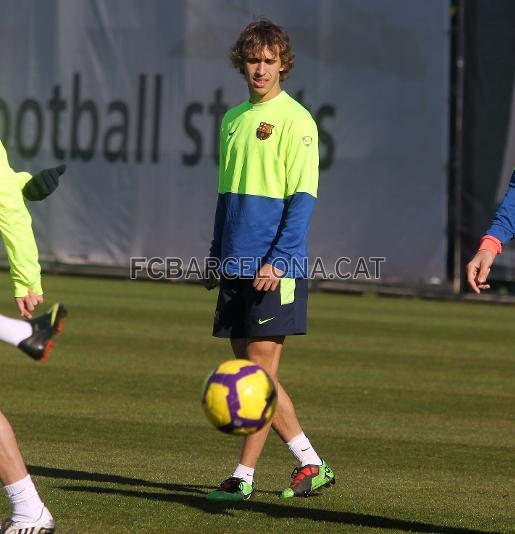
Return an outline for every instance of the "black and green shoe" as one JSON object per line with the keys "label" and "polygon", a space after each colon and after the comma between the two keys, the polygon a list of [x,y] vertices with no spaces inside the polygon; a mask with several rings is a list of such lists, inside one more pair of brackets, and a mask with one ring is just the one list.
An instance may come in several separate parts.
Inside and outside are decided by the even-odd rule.
{"label": "black and green shoe", "polygon": [[250,499],[254,491],[254,484],[249,484],[243,479],[234,477],[230,477],[222,482],[217,490],[210,492],[207,496],[207,500],[226,501],[242,501]]}
{"label": "black and green shoe", "polygon": [[334,474],[324,460],[321,465],[314,465],[310,464],[302,467],[298,467],[294,469],[291,476],[292,480],[289,487],[283,490],[281,494],[281,498],[301,497],[307,497],[314,494],[318,490],[335,484],[336,479]]}

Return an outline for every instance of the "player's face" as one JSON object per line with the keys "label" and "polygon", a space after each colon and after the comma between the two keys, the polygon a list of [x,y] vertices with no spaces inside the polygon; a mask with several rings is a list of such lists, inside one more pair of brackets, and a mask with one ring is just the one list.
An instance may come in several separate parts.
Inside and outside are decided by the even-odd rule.
{"label": "player's face", "polygon": [[267,101],[276,96],[281,92],[280,83],[280,74],[283,69],[277,50],[270,50],[267,46],[259,52],[252,53],[246,59],[244,65],[244,73],[248,84],[251,102],[256,103]]}

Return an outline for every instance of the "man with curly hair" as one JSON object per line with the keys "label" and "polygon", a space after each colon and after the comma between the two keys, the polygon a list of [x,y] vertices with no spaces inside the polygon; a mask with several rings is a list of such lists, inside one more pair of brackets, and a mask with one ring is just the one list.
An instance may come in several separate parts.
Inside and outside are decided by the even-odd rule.
{"label": "man with curly hair", "polygon": [[[280,357],[286,336],[305,334],[308,295],[307,238],[318,187],[318,134],[316,124],[308,111],[281,89],[281,83],[295,64],[289,38],[283,28],[267,20],[250,23],[243,31],[231,52],[232,63],[245,77],[251,98],[226,112],[221,125],[219,191],[210,256],[220,262],[220,289],[215,316],[213,336],[229,338],[235,357],[248,359],[262,366],[274,380],[278,395],[277,410],[271,423],[245,439],[239,463],[231,476],[207,497],[212,500],[248,500],[254,491],[254,471],[271,426],[286,444],[298,463],[289,486],[282,491],[281,497],[307,496],[335,482],[334,473],[318,455],[299,424],[292,401],[278,379]],[[205,283],[209,290],[216,286],[214,277],[207,276]]]}

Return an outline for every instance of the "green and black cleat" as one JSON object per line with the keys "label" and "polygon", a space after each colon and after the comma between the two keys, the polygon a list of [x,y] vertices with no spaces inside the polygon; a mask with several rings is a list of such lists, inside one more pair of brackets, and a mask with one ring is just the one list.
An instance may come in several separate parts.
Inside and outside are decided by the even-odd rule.
{"label": "green and black cleat", "polygon": [[301,497],[307,497],[316,493],[317,491],[335,484],[336,480],[333,472],[323,460],[322,465],[309,465],[295,468],[292,473],[292,480],[289,487],[283,490],[281,494],[281,498]]}
{"label": "green and black cleat", "polygon": [[207,496],[207,500],[226,501],[244,501],[250,499],[254,491],[254,484],[249,484],[243,479],[234,477],[230,477],[222,482],[217,490],[210,492]]}
{"label": "green and black cleat", "polygon": [[32,335],[20,342],[18,348],[37,361],[44,362],[48,357],[54,345],[52,338],[58,333],[62,331],[64,320],[67,314],[66,308],[61,304],[54,304],[47,313],[33,319],[28,320],[32,327]]}

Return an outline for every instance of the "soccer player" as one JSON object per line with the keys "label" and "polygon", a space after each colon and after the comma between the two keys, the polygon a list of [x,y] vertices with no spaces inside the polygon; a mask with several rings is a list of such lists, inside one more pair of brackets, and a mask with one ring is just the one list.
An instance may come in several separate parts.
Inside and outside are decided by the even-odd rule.
{"label": "soccer player", "polygon": [[502,252],[502,246],[515,237],[515,168],[511,177],[508,190],[491,223],[490,227],[482,238],[480,242],[479,250],[467,266],[467,280],[471,288],[478,294],[483,290],[489,289],[490,285],[486,281],[496,256]]}
{"label": "soccer player", "polygon": [[[294,60],[288,35],[280,26],[266,20],[250,23],[243,31],[231,52],[232,64],[244,75],[251,98],[226,113],[221,124],[220,143],[219,193],[210,255],[221,262],[221,280],[213,331],[215,337],[229,338],[235,356],[247,358],[263,367],[274,380],[278,393],[277,409],[271,424],[298,462],[289,485],[282,493],[283,498],[308,495],[335,481],[333,472],[319,456],[302,430],[290,398],[278,380],[278,371],[285,335],[306,334],[307,292],[307,238],[318,187],[318,134],[316,125],[309,112],[281,89],[281,83],[293,66]],[[245,500],[250,498],[254,490],[254,471],[270,429],[269,425],[245,439],[239,463],[230,477],[207,497],[213,500]],[[205,282],[207,289],[215,287],[212,273],[206,276]]]}
{"label": "soccer player", "polygon": [[[38,253],[31,225],[31,217],[22,199],[41,200],[54,191],[58,184],[59,175],[64,171],[64,166],[54,169],[47,169],[36,175],[14,172],[9,165],[4,147],[0,142],[0,230],[7,252],[16,303],[21,316],[28,320],[17,320],[0,316],[0,340],[18,347],[35,360],[44,361],[52,347],[52,337],[59,331],[66,312],[63,306],[58,304],[52,306],[48,313],[33,319],[32,310],[43,301]],[[4,521],[0,527],[0,534],[50,534],[54,532],[54,521],[50,513],[41,500],[22,459],[13,430],[5,416],[0,411],[0,478],[12,507],[12,516]]]}

